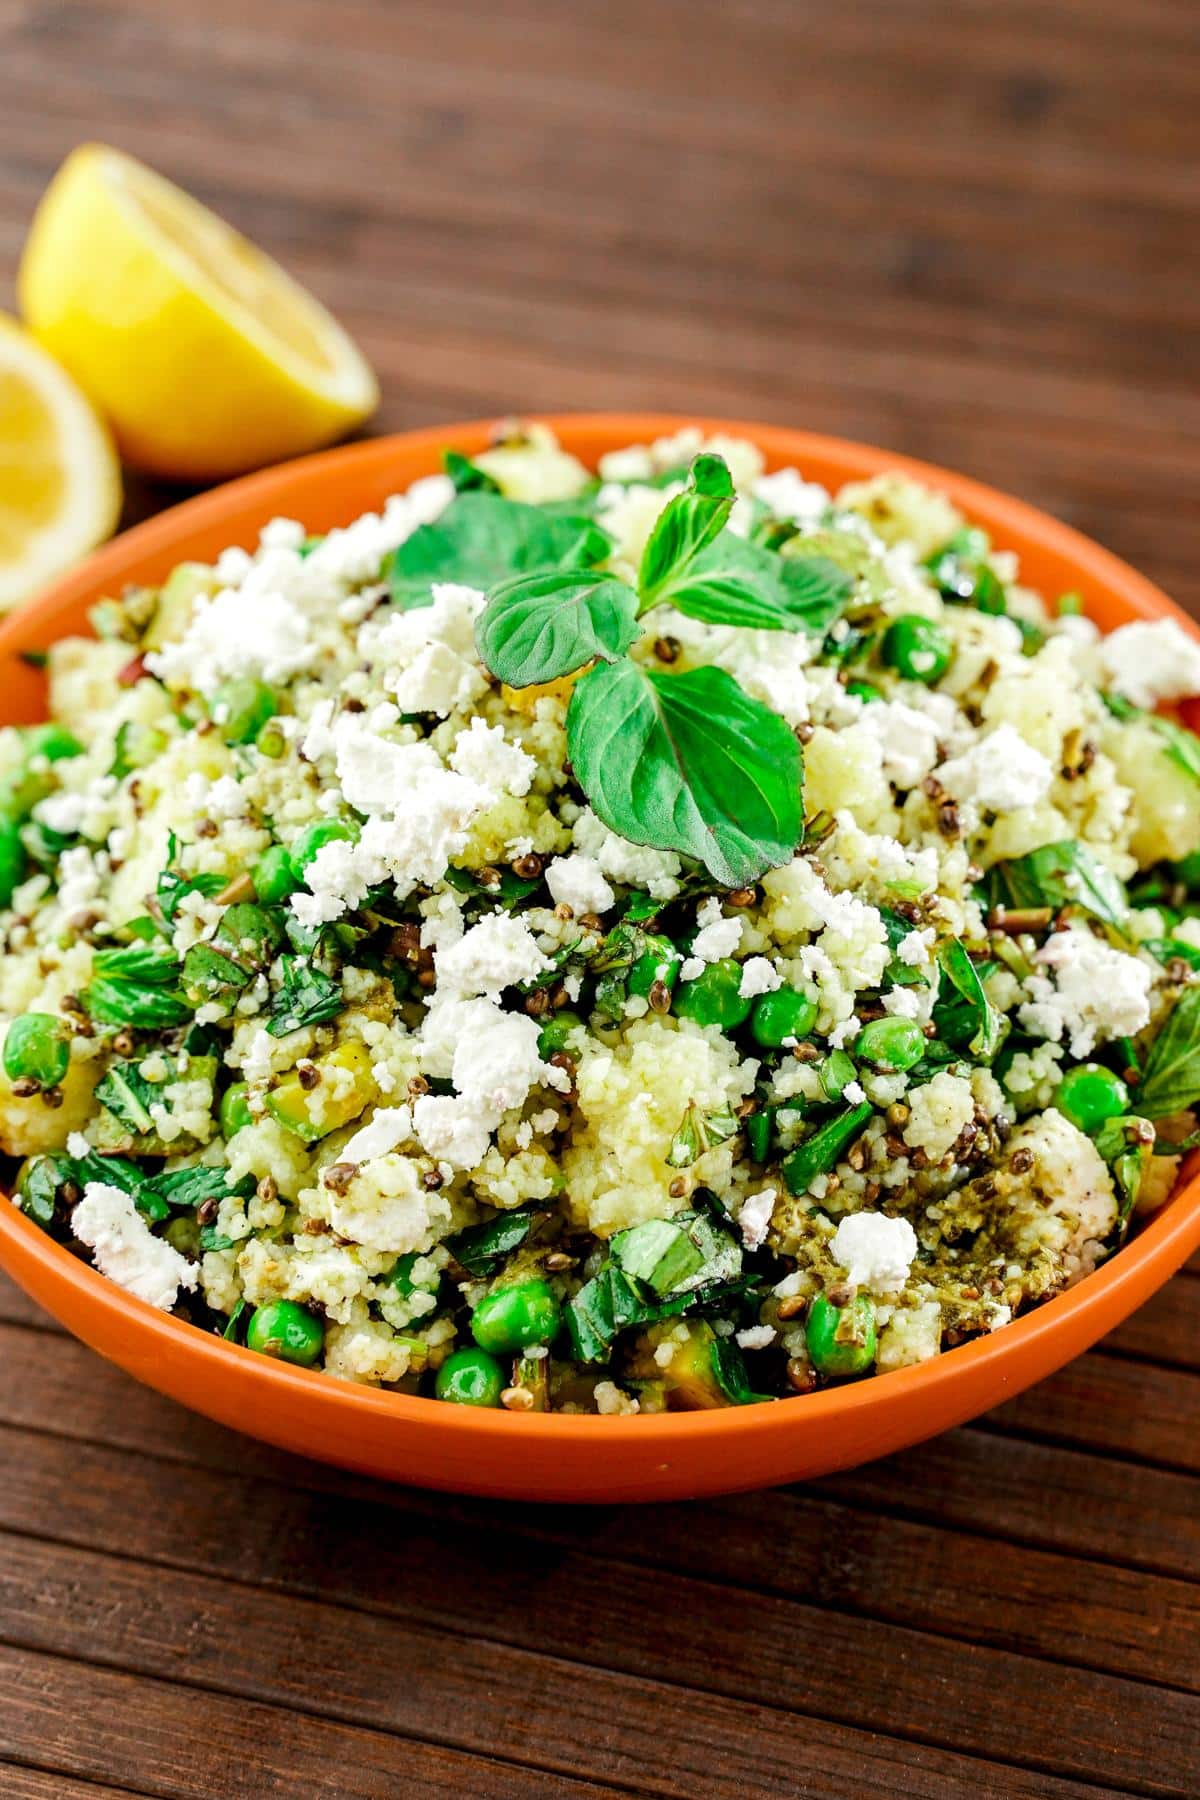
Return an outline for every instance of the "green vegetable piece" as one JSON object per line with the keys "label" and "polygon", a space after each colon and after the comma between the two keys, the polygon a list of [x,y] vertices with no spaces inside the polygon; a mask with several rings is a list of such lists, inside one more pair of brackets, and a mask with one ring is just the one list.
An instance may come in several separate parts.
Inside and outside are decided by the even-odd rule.
{"label": "green vegetable piece", "polygon": [[48,1156],[38,1156],[26,1160],[19,1169],[14,1191],[14,1197],[21,1211],[44,1228],[53,1224],[59,1187],[70,1177],[71,1165],[66,1160]]}
{"label": "green vegetable piece", "polygon": [[67,1073],[70,1059],[69,1043],[64,1033],[63,1021],[54,1015],[40,1012],[29,1012],[17,1016],[11,1021],[4,1039],[3,1052],[3,1068],[10,1081],[28,1079],[36,1081],[42,1088],[55,1088]]}
{"label": "green vegetable piece", "polygon": [[251,876],[258,899],[267,904],[278,904],[287,900],[302,884],[289,851],[279,844],[271,844],[251,866]]}
{"label": "green vegetable piece", "polygon": [[494,1354],[513,1354],[534,1345],[548,1344],[556,1335],[562,1323],[562,1312],[558,1301],[547,1281],[536,1279],[498,1289],[484,1298],[474,1310],[470,1322],[471,1332],[480,1348]]}
{"label": "green vegetable piece", "polygon": [[748,1151],[754,1161],[761,1164],[767,1162],[770,1151],[773,1127],[773,1108],[763,1108],[748,1117],[744,1122],[744,1127]]}
{"label": "green vegetable piece", "polygon": [[451,580],[489,593],[500,581],[551,568],[589,568],[607,559],[611,546],[608,537],[594,521],[581,516],[553,513],[481,491],[460,494],[435,523],[418,528],[394,552],[388,579],[393,603],[405,610],[431,605],[433,583]]}
{"label": "green vegetable piece", "polygon": [[222,1137],[227,1140],[253,1122],[249,1104],[249,1088],[246,1082],[240,1081],[232,1084],[221,1097],[219,1111],[219,1125]]}
{"label": "green vegetable piece", "polygon": [[280,958],[280,987],[272,997],[271,1012],[266,1029],[273,1036],[280,1037],[305,1025],[321,1023],[335,1018],[344,1009],[345,1001],[340,983],[298,956],[286,955]]}
{"label": "green vegetable piece", "polygon": [[[297,1070],[288,1071],[265,1096],[266,1109],[280,1124],[309,1144],[350,1123],[376,1098],[377,1090],[371,1075],[371,1057],[365,1046],[356,1040],[348,1040],[318,1060],[315,1066],[319,1079],[311,1089],[304,1085]],[[339,1078],[347,1072],[353,1079],[346,1083]]]}
{"label": "green vegetable piece", "polygon": [[246,1334],[247,1347],[260,1353],[303,1367],[312,1367],[321,1356],[324,1344],[324,1325],[308,1311],[294,1302],[280,1300],[258,1307],[251,1317]]}
{"label": "green vegetable piece", "polygon": [[816,1177],[833,1169],[842,1156],[870,1119],[873,1110],[869,1102],[859,1102],[822,1125],[784,1160],[782,1171],[785,1183],[792,1194],[805,1194]]}
{"label": "green vegetable piece", "polygon": [[907,679],[931,684],[939,680],[949,667],[952,651],[950,640],[940,626],[919,614],[904,614],[893,620],[884,635],[881,651],[883,661]]}
{"label": "green vegetable piece", "polygon": [[108,773],[119,779],[153,761],[166,747],[169,740],[163,731],[137,720],[127,720],[118,729],[114,742],[114,759]]}
{"label": "green vegetable piece", "polygon": [[327,844],[338,841],[355,842],[359,835],[358,827],[350,821],[330,818],[315,821],[300,831],[290,848],[291,863],[298,874],[302,873]]}
{"label": "green vegetable piece", "polygon": [[1200,1100],[1200,984],[1182,989],[1147,1055],[1142,1082],[1137,1091],[1137,1102],[1140,1113],[1151,1119],[1167,1116],[1190,1108]]}
{"label": "green vegetable piece", "polygon": [[740,995],[741,967],[733,958],[723,958],[706,965],[696,978],[681,985],[675,997],[674,1010],[677,1016],[690,1019],[702,1026],[717,1024],[725,1032],[733,1030],[749,1017],[754,1002]]}
{"label": "green vegetable piece", "polygon": [[846,1087],[855,1080],[857,1073],[855,1063],[847,1053],[840,1049],[834,1049],[817,1067],[818,1076],[827,1099],[831,1101],[840,1100]]}
{"label": "green vegetable piece", "polygon": [[493,588],[475,630],[481,661],[495,676],[516,689],[557,679],[597,659],[608,663],[623,655],[639,636],[636,594],[616,576],[587,570],[551,568],[503,582]]}
{"label": "green vegetable piece", "polygon": [[658,675],[624,660],[595,667],[575,685],[567,715],[568,750],[576,775],[598,816],[612,829],[636,842],[697,857],[721,885],[741,888],[791,858],[803,830],[802,765],[798,741],[780,716],[746,694],[726,671],[711,666],[676,675]]}
{"label": "green vegetable piece", "polygon": [[155,1129],[150,1107],[158,1097],[157,1087],[140,1074],[134,1062],[121,1062],[113,1065],[96,1086],[95,1096],[118,1121],[141,1136]]}
{"label": "green vegetable piece", "polygon": [[846,693],[866,703],[880,701],[884,698],[881,690],[872,683],[862,679],[852,679],[846,683]]}
{"label": "green vegetable piece", "polygon": [[255,972],[269,965],[284,937],[284,931],[278,917],[259,905],[249,902],[241,902],[228,906],[217,929],[215,941],[243,968]]}
{"label": "green vegetable piece", "polygon": [[646,997],[658,981],[670,991],[674,990],[683,958],[681,953],[669,939],[662,935],[646,933],[643,940],[645,948],[630,967],[627,982],[627,990],[630,995]]}
{"label": "green vegetable piece", "polygon": [[27,762],[41,757],[52,763],[61,760],[71,759],[83,754],[83,745],[66,727],[53,721],[26,728],[22,732],[24,752]]}
{"label": "green vegetable piece", "polygon": [[817,1017],[818,1003],[814,995],[807,991],[784,987],[771,992],[759,995],[753,1004],[750,1029],[755,1041],[764,1048],[775,1049],[782,1048],[786,1039],[804,1039],[812,1029]]}
{"label": "green vegetable piece", "polygon": [[990,904],[1012,910],[1072,907],[1121,929],[1129,911],[1125,889],[1119,879],[1084,845],[1070,840],[1042,847],[1022,857],[995,864],[988,874],[987,888]]}
{"label": "green vegetable piece", "polygon": [[446,1242],[447,1249],[468,1273],[478,1277],[492,1274],[511,1253],[525,1243],[541,1214],[541,1209],[527,1207],[500,1213],[496,1218],[453,1235]]}
{"label": "green vegetable piece", "polygon": [[505,1383],[503,1371],[495,1358],[482,1349],[465,1348],[452,1353],[440,1367],[435,1378],[435,1391],[437,1399],[454,1404],[493,1408],[498,1406]]}
{"label": "green vegetable piece", "polygon": [[254,741],[263,726],[278,713],[278,699],[273,690],[265,683],[253,677],[245,676],[230,680],[217,689],[212,702],[212,717],[217,724],[223,741],[228,745],[245,744]]}
{"label": "green vegetable piece", "polygon": [[855,1042],[855,1051],[860,1060],[868,1062],[885,1073],[898,1073],[912,1068],[922,1059],[926,1046],[926,1040],[920,1026],[913,1021],[902,1017],[888,1017],[872,1021],[863,1027]]}
{"label": "green vegetable piece", "polygon": [[541,1027],[538,1040],[538,1055],[544,1061],[565,1050],[569,1039],[584,1024],[579,1014],[569,1009],[562,1009],[546,1018]]}
{"label": "green vegetable piece", "polygon": [[9,907],[16,888],[24,880],[27,864],[27,853],[21,837],[19,822],[11,818],[0,816],[0,907]]}
{"label": "green vegetable piece", "polygon": [[1053,1104],[1080,1131],[1091,1135],[1110,1119],[1125,1112],[1129,1103],[1129,1091],[1124,1081],[1116,1074],[1102,1065],[1091,1062],[1076,1066],[1065,1074],[1054,1095]]}
{"label": "green vegetable piece", "polygon": [[806,1324],[806,1344],[814,1367],[824,1376],[838,1378],[854,1377],[864,1373],[874,1364],[877,1348],[877,1327],[874,1303],[868,1294],[857,1293],[846,1307],[836,1307],[823,1292],[813,1299]]}
{"label": "green vegetable piece", "polygon": [[283,756],[287,747],[287,738],[282,728],[273,718],[262,725],[254,739],[255,747],[260,754],[272,760],[277,760]]}

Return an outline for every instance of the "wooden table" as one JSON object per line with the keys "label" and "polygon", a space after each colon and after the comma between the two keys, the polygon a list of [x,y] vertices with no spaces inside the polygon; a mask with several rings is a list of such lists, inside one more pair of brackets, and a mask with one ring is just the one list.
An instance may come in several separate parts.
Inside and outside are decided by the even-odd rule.
{"label": "wooden table", "polygon": [[[942,461],[1025,495],[1092,533],[1200,610],[1194,506],[1200,414],[1200,25],[1195,0],[881,0],[831,7],[777,0],[570,0],[570,4],[281,0],[0,0],[0,303],[37,193],[71,143],[95,135],[140,153],[226,212],[312,284],[360,337],[384,379],[383,428],[521,409],[665,406],[807,424]],[[384,1488],[295,1462],[189,1417],[106,1368],[0,1284],[0,1791],[7,1800],[108,1800],[128,1792],[187,1800],[420,1796],[1090,1796],[1200,1793],[1200,1359],[1195,1268],[1093,1354],[985,1420],[890,1461],[801,1490],[659,1510],[501,1508]]]}

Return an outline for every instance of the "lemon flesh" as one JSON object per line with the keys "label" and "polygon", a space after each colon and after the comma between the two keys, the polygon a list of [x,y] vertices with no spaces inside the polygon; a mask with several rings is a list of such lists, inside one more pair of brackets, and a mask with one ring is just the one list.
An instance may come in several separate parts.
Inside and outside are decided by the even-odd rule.
{"label": "lemon flesh", "polygon": [[160,476],[195,481],[218,479],[320,447],[345,434],[370,414],[379,399],[374,375],[352,342],[326,310],[267,256],[189,195],[132,158],[104,146],[84,145],[65,161],[39,205],[23,255],[18,284],[23,315],[38,340],[67,368],[109,422],[125,460]]}
{"label": "lemon flesh", "polygon": [[121,508],[121,484],[115,452],[107,432],[76,385],[15,322],[0,313],[0,609],[14,606],[113,531]]}

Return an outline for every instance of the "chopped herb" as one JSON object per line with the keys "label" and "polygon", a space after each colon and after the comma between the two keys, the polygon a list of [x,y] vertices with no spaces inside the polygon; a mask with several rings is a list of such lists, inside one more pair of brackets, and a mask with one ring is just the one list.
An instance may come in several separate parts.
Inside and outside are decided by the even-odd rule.
{"label": "chopped herb", "polygon": [[176,1170],[162,1172],[144,1182],[145,1189],[175,1209],[195,1209],[210,1199],[219,1201],[236,1192],[247,1198],[254,1190],[254,1178],[248,1177],[236,1185],[231,1182],[227,1167],[202,1164],[195,1164]]}
{"label": "chopped herb", "polygon": [[688,1168],[715,1145],[728,1141],[739,1129],[739,1121],[728,1109],[712,1112],[704,1112],[692,1101],[688,1106],[667,1153],[667,1163],[674,1168]]}
{"label": "chopped herb", "polygon": [[165,1029],[185,1023],[191,1017],[191,1008],[181,993],[164,985],[145,985],[129,979],[116,979],[97,974],[91,983],[82,990],[80,998],[89,1015],[99,1023],[149,1030]]}
{"label": "chopped herb", "polygon": [[511,1253],[525,1243],[538,1220],[543,1214],[543,1208],[527,1207],[500,1213],[495,1219],[459,1232],[446,1240],[446,1248],[469,1274],[479,1277],[493,1274]]}
{"label": "chopped herb", "polygon": [[711,1360],[714,1379],[726,1400],[735,1405],[752,1404],[772,1400],[775,1396],[755,1391],[751,1386],[742,1352],[735,1339],[714,1334],[711,1350]]}
{"label": "chopped herb", "polygon": [[1017,910],[1074,907],[1119,929],[1124,927],[1129,908],[1123,884],[1085,845],[1070,840],[1035,849],[1023,857],[995,864],[989,873],[986,888],[989,905]]}
{"label": "chopped herb", "polygon": [[242,1342],[243,1323],[250,1308],[249,1303],[243,1298],[239,1298],[235,1305],[221,1334],[226,1341],[235,1342]]}
{"label": "chopped herb", "polygon": [[552,681],[597,660],[610,662],[624,655],[639,635],[636,594],[617,577],[589,570],[550,569],[502,582],[493,588],[475,631],[480,657],[495,676],[515,688]]}
{"label": "chopped herb", "polygon": [[956,1047],[968,1049],[972,1055],[984,1061],[990,1060],[998,1046],[1002,1020],[987,1000],[980,973],[958,939],[943,940],[938,950],[938,964],[959,998],[936,1005],[933,1016],[942,1040]]}
{"label": "chopped herb", "polygon": [[1163,752],[1179,769],[1200,782],[1200,737],[1168,717],[1140,709],[1121,697],[1110,693],[1102,693],[1100,697],[1112,715],[1124,722],[1139,719],[1162,739]]}
{"label": "chopped herb", "polygon": [[1176,1000],[1147,1057],[1137,1097],[1140,1112],[1150,1119],[1168,1116],[1188,1109],[1200,1100],[1200,984],[1184,988]]}
{"label": "chopped herb", "polygon": [[501,492],[499,485],[491,475],[472,460],[451,449],[447,449],[443,454],[443,465],[454,486],[456,493],[479,492],[497,494]]}
{"label": "chopped herb", "polygon": [[176,837],[172,831],[168,838],[168,853],[167,866],[159,875],[156,888],[156,898],[165,921],[172,922],[183,898],[195,893],[211,899],[227,885],[225,877],[213,873],[200,874],[190,877],[181,876],[173,867],[178,849]]}
{"label": "chopped herb", "polygon": [[783,1161],[782,1170],[785,1183],[792,1194],[805,1194],[817,1176],[831,1171],[870,1119],[873,1110],[869,1102],[859,1102],[821,1126]]}
{"label": "chopped herb", "polygon": [[280,985],[272,1000],[272,1008],[266,1031],[279,1038],[305,1025],[316,1024],[335,1018],[344,1008],[345,1002],[340,984],[298,957],[284,955],[280,960],[281,970]]}
{"label": "chopped herb", "polygon": [[1103,1123],[1093,1138],[1097,1151],[1110,1168],[1120,1200],[1119,1219],[1123,1226],[1134,1209],[1155,1140],[1154,1128],[1147,1118],[1123,1115],[1111,1118]]}
{"label": "chopped herb", "polygon": [[155,1126],[149,1107],[160,1096],[158,1087],[140,1074],[134,1062],[115,1063],[106,1073],[95,1089],[96,1097],[118,1121],[140,1135],[151,1132]]}

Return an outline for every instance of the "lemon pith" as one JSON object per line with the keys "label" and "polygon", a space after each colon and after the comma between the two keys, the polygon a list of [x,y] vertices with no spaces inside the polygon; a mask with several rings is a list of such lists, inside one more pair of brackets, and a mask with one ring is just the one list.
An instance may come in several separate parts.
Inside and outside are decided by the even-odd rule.
{"label": "lemon pith", "polygon": [[356,426],[373,410],[379,393],[368,365],[334,319],[272,260],[187,194],[122,152],[87,144],[68,157],[43,197],[29,234],[17,284],[23,313],[36,338],[68,369],[110,423],[126,460],[170,479],[215,480],[322,446]]}
{"label": "lemon pith", "polygon": [[121,503],[120,473],[111,440],[86,399],[70,379],[17,323],[0,314],[0,609],[18,603],[109,534],[116,525]]}

